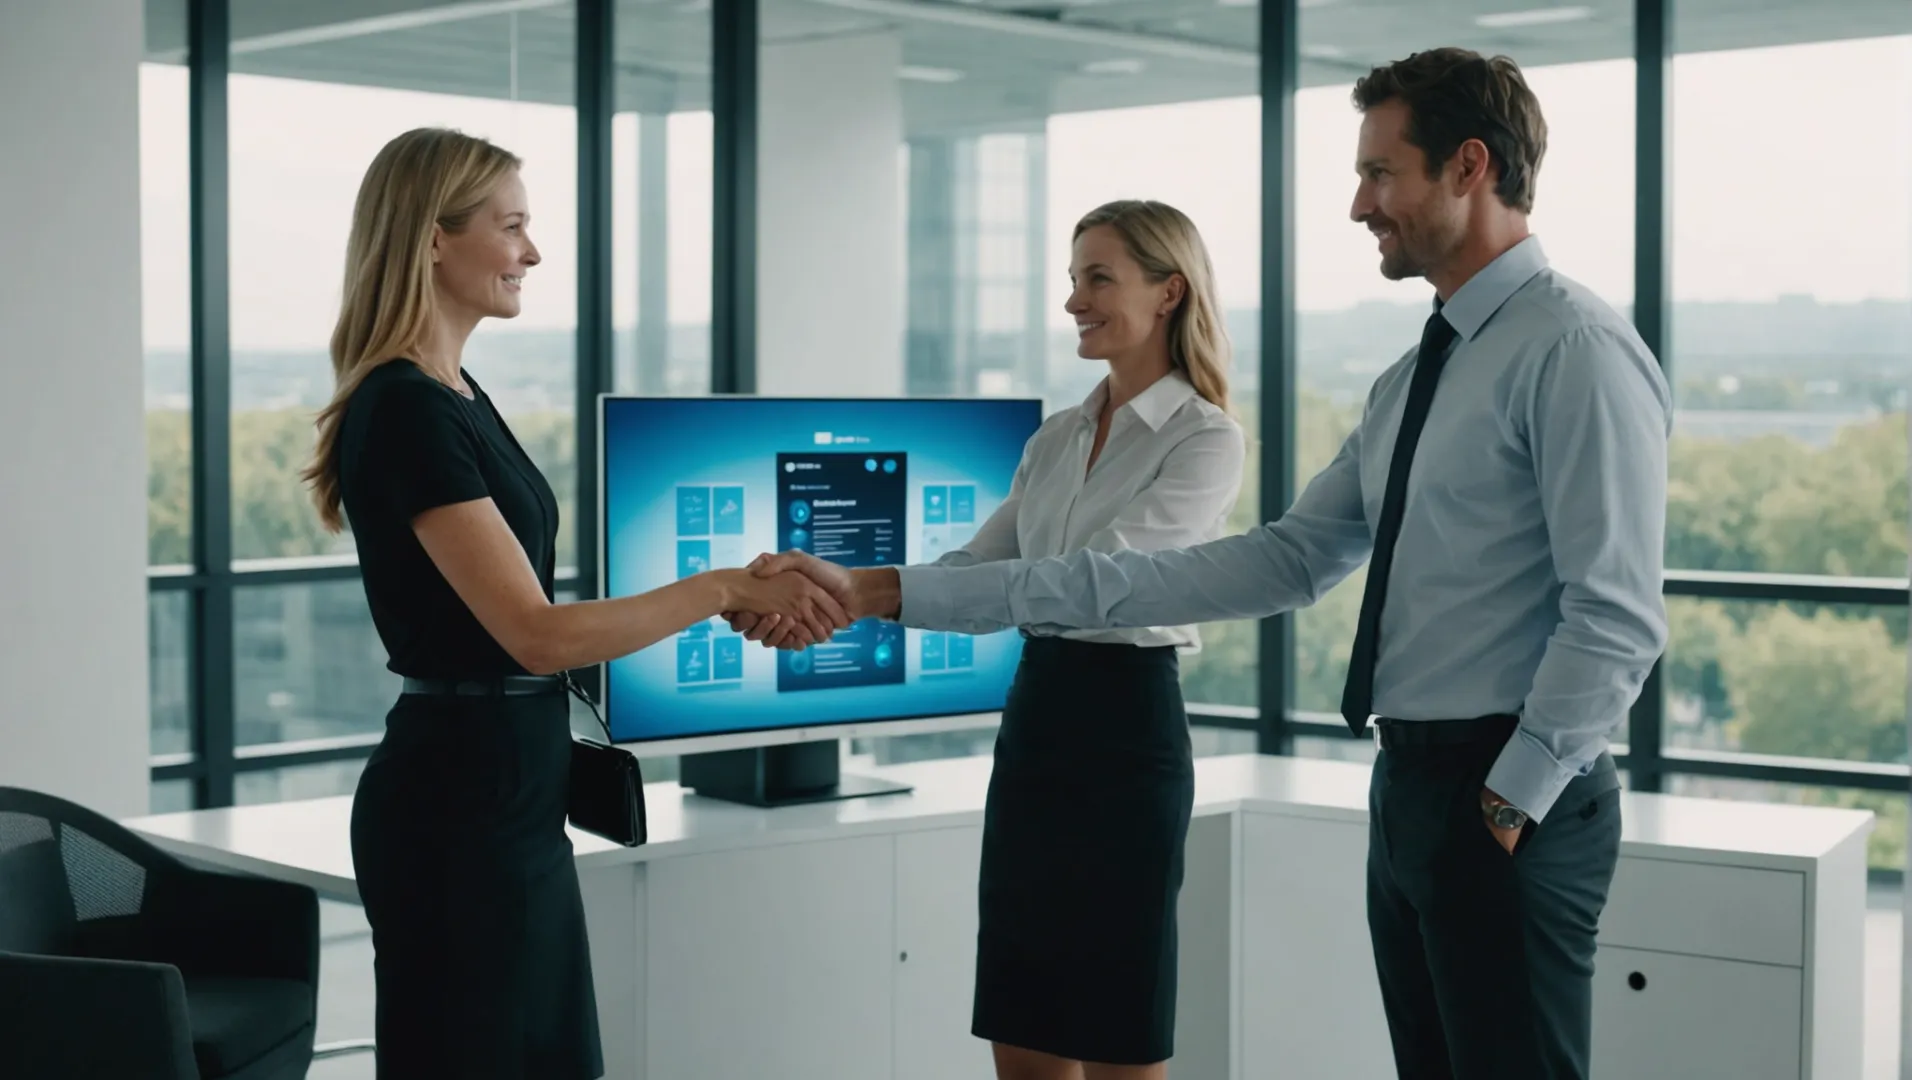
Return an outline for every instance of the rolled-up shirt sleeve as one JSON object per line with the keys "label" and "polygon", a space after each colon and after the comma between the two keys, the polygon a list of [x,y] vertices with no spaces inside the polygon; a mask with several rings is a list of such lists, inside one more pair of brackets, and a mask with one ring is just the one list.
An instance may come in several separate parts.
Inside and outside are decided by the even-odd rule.
{"label": "rolled-up shirt sleeve", "polygon": [[966,567],[923,566],[899,568],[902,590],[899,620],[908,626],[980,634],[1017,626],[1039,631],[1159,626],[1260,617],[1311,604],[1365,560],[1373,543],[1363,508],[1359,466],[1361,429],[1358,425],[1327,469],[1316,477],[1289,511],[1278,520],[1242,534],[1184,548],[1157,551],[1085,549],[1041,560],[1018,559]]}

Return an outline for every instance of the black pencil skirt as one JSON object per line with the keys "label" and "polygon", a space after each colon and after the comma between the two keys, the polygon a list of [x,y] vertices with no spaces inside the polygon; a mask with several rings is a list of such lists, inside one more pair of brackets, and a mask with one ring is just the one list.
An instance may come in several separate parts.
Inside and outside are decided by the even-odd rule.
{"label": "black pencil skirt", "polygon": [[983,1039],[1081,1061],[1140,1066],[1172,1057],[1177,983],[1177,899],[1184,875],[1184,852],[1194,796],[1193,758],[1175,650],[1031,637],[1010,691],[998,736],[985,813],[979,896],[979,937],[972,1033]]}
{"label": "black pencil skirt", "polygon": [[377,1073],[381,1080],[450,1077],[466,1080],[593,1080],[604,1073],[581,893],[565,828],[571,740],[566,696],[561,692],[533,696],[481,697],[402,696],[388,715],[385,735],[364,769],[353,806],[351,834],[355,870],[375,949]]}

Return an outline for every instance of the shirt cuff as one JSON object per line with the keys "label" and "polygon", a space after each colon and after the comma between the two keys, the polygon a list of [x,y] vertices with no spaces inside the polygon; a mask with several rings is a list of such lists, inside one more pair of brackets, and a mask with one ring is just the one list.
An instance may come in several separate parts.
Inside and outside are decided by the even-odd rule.
{"label": "shirt cuff", "polygon": [[897,622],[907,627],[936,630],[950,621],[952,602],[950,568],[925,565],[897,567],[900,590]]}
{"label": "shirt cuff", "polygon": [[1507,742],[1488,774],[1485,786],[1537,822],[1544,818],[1567,785],[1578,775],[1574,770],[1561,764],[1540,742],[1523,727]]}

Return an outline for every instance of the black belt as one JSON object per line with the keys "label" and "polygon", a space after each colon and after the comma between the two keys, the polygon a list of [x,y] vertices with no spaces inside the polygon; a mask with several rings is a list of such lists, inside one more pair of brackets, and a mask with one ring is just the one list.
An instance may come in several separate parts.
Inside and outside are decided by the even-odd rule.
{"label": "black belt", "polygon": [[1381,718],[1374,724],[1377,744],[1384,750],[1416,746],[1451,745],[1507,740],[1518,726],[1519,717],[1511,715],[1491,715],[1477,718],[1449,720],[1422,720],[1418,721]]}
{"label": "black belt", "polygon": [[519,696],[564,693],[567,688],[558,676],[535,676],[527,675],[468,680],[403,678],[402,693],[412,695],[478,697]]}

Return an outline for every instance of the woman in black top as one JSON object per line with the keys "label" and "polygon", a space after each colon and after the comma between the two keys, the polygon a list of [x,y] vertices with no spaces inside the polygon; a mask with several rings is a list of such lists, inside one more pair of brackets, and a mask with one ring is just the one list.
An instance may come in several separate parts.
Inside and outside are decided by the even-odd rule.
{"label": "woman in black top", "polygon": [[483,318],[516,316],[524,273],[539,262],[516,157],[481,140],[439,129],[419,129],[396,138],[377,155],[363,180],[354,211],[341,313],[331,342],[337,392],[320,417],[317,455],[306,473],[326,525],[353,528],[373,620],[405,687],[358,785],[351,822],[355,872],[374,940],[379,1076],[592,1080],[603,1070],[581,897],[565,829],[570,738],[568,700],[556,674],[642,649],[722,610],[741,609],[773,616],[790,642],[821,640],[848,623],[837,604],[799,574],[761,581],[745,570],[714,570],[638,596],[563,605],[552,603],[558,510],[552,491],[459,358],[466,338]]}

